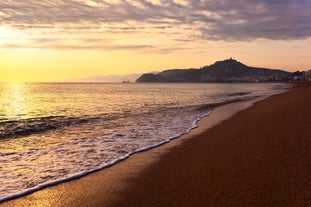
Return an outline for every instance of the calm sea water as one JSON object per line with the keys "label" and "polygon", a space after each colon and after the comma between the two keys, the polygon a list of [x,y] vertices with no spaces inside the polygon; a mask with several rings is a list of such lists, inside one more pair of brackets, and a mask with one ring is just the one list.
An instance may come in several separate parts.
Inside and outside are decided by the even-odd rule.
{"label": "calm sea water", "polygon": [[249,99],[259,96],[266,96],[282,92],[284,88],[281,84],[90,84],[56,83],[6,84],[2,83],[0,89],[0,201],[26,193],[43,187],[97,170],[115,163],[138,151],[144,150],[159,145],[190,131],[197,126],[197,121],[210,113],[212,109],[211,104],[228,102],[239,99]]}

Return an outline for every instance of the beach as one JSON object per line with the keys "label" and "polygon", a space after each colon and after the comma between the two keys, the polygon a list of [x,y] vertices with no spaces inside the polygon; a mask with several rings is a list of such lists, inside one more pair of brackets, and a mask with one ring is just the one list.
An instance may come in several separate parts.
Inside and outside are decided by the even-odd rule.
{"label": "beach", "polygon": [[[0,206],[311,206],[311,141],[310,137],[311,121],[311,84],[297,84],[289,91],[257,102],[252,106],[233,115],[229,113],[222,117],[232,117],[224,121],[219,117],[212,123],[220,123],[215,126],[211,126],[206,130],[205,122],[200,123],[200,127],[191,133],[160,147],[148,151],[135,154],[128,159],[113,166],[78,179],[52,186],[23,197],[0,204]],[[213,119],[212,115],[221,113],[214,113],[206,119]],[[248,107],[242,104],[238,107]]]}

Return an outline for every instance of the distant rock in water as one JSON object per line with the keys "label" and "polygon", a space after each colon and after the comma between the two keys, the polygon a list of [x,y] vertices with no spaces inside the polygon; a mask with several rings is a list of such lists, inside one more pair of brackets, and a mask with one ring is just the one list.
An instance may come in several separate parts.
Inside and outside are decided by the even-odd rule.
{"label": "distant rock in water", "polygon": [[289,80],[292,75],[291,73],[283,70],[279,70],[263,68],[251,67],[245,65],[231,58],[223,61],[218,61],[212,65],[203,67],[199,69],[178,69],[166,70],[162,72],[155,74],[144,74],[135,81],[141,83],[144,82],[262,82],[281,81],[285,81]]}

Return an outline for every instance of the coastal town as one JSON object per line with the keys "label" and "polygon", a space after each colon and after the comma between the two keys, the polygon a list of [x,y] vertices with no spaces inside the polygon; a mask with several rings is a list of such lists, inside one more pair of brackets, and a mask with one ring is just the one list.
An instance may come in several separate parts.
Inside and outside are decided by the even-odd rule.
{"label": "coastal town", "polygon": [[208,83],[255,83],[272,82],[276,82],[311,81],[311,70],[307,71],[303,71],[289,72],[284,70],[278,69],[272,69],[248,66],[232,58],[230,58],[222,61],[218,61],[211,65],[202,67],[198,69],[190,68],[192,69],[173,69],[165,70],[161,72],[157,73],[148,73],[144,74],[137,79],[136,82],[187,82],[191,83],[195,82]]}

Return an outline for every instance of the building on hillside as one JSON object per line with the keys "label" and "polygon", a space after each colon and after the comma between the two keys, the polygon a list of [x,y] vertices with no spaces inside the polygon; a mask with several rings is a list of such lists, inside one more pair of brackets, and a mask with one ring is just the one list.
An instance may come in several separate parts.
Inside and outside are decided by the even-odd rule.
{"label": "building on hillside", "polygon": [[307,71],[304,71],[302,77],[303,81],[311,81],[311,70]]}

